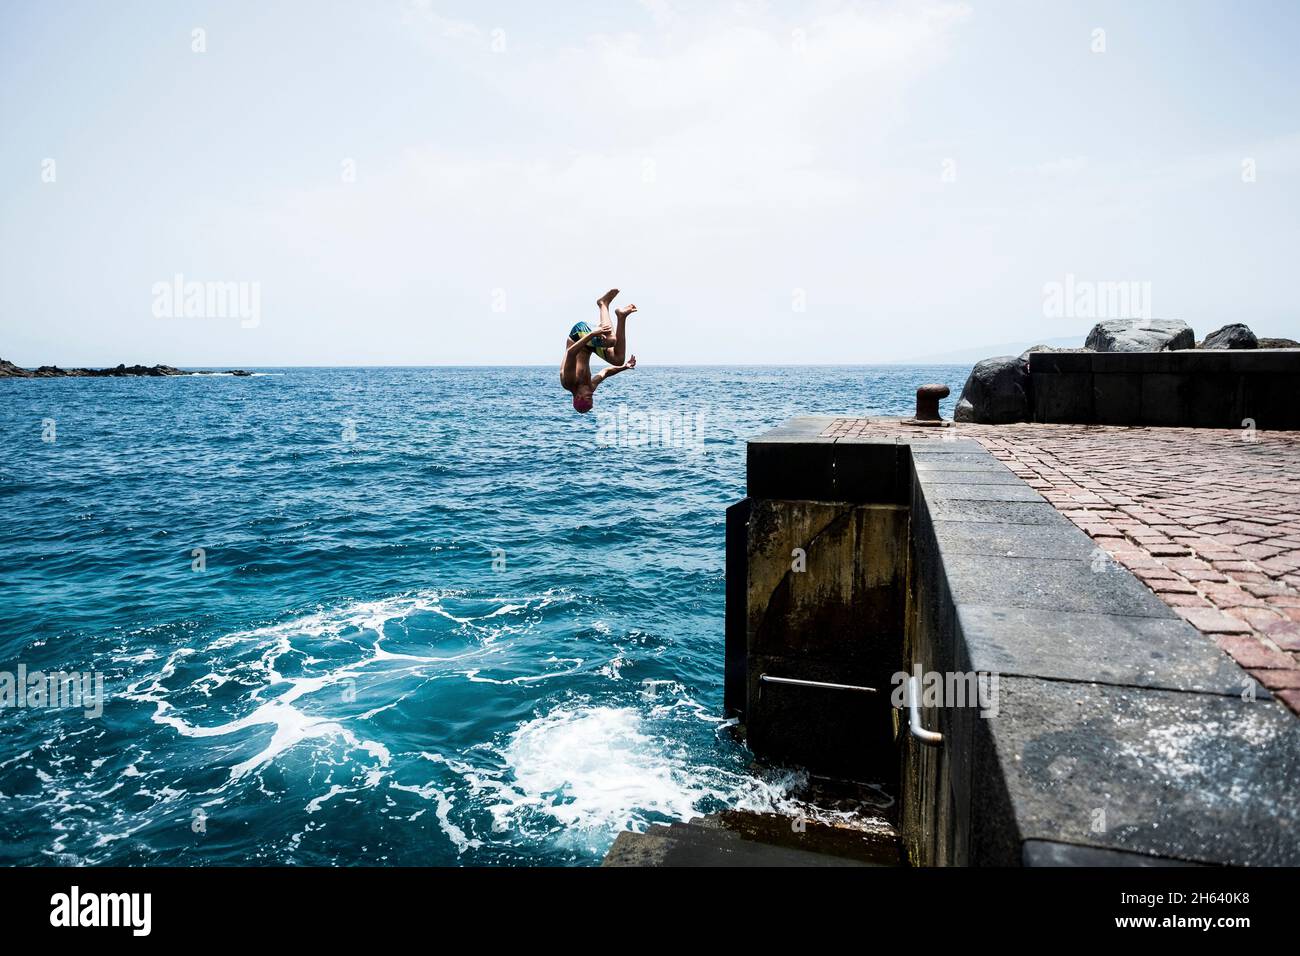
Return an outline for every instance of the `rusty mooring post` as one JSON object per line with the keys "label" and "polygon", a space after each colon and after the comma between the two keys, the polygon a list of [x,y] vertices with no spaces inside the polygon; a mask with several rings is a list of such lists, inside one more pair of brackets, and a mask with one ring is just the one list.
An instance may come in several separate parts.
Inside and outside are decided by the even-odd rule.
{"label": "rusty mooring post", "polygon": [[928,384],[917,387],[916,396],[916,408],[915,417],[908,420],[908,424],[938,426],[950,424],[941,418],[939,411],[939,401],[951,394],[948,386],[940,384]]}

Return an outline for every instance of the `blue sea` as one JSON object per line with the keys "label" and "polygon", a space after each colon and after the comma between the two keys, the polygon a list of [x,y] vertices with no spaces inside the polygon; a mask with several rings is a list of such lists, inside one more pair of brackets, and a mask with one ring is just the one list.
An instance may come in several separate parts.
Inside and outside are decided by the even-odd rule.
{"label": "blue sea", "polygon": [[597,415],[575,414],[553,368],[280,369],[239,377],[0,380],[0,673],[92,673],[103,682],[102,713],[11,696],[0,717],[0,864],[584,865],[597,863],[618,832],[732,807],[796,810],[803,779],[797,769],[760,765],[732,735],[722,709],[724,508],[744,496],[744,439],[795,414],[911,414],[915,385],[936,380],[959,392],[969,367],[643,368],[611,380],[597,392]]}

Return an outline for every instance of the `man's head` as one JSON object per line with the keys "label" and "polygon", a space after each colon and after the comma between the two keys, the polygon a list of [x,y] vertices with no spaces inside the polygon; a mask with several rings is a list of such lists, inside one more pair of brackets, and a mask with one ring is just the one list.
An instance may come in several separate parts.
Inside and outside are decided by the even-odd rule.
{"label": "man's head", "polygon": [[593,406],[593,391],[583,391],[574,393],[573,402],[574,409],[584,414],[590,411]]}

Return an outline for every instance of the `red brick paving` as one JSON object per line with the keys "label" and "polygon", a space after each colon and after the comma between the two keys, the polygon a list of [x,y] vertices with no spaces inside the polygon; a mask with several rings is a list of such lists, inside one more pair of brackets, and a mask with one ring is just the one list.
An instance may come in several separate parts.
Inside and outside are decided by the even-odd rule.
{"label": "red brick paving", "polygon": [[996,426],[962,424],[943,429],[906,426],[896,421],[846,418],[833,421],[823,435],[974,439],[1047,499],[1175,610],[1300,715],[1300,432],[1256,432],[1251,442],[1238,430],[1020,424]]}

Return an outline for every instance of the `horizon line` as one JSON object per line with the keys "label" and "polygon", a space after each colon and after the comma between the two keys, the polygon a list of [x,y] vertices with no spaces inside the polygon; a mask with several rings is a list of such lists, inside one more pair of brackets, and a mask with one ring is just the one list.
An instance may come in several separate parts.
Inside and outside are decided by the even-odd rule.
{"label": "horizon line", "polygon": [[[356,365],[335,364],[321,365],[310,364],[296,365],[171,365],[156,363],[184,371],[208,371],[306,369],[432,369],[445,368],[452,369],[509,368],[513,369],[556,368],[554,364],[518,364],[496,363],[458,364],[390,364]],[[968,362],[926,362],[901,360],[861,363],[672,363],[644,366],[648,368],[867,368],[885,366],[963,366]],[[81,365],[16,366],[30,371],[42,367],[69,369],[113,369],[126,363]],[[131,363],[145,368],[156,367],[137,363]]]}

